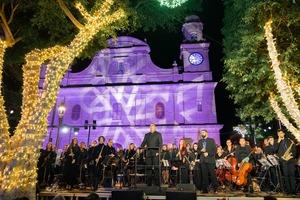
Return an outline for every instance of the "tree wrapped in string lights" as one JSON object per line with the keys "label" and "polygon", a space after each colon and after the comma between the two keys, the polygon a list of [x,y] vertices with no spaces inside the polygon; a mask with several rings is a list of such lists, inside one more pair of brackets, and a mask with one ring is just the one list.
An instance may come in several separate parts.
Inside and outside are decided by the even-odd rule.
{"label": "tree wrapped in string lights", "polygon": [[[100,4],[95,3],[95,7],[90,14],[83,5],[77,2],[76,7],[85,20],[85,24],[79,27],[78,33],[68,46],[56,46],[41,50],[36,49],[26,55],[26,62],[23,68],[23,77],[24,81],[23,90],[22,117],[13,136],[9,136],[9,127],[4,105],[3,97],[0,90],[0,131],[1,135],[0,140],[0,199],[6,200],[22,196],[26,196],[31,199],[35,199],[35,192],[37,173],[37,162],[39,155],[39,150],[46,135],[47,131],[47,118],[49,113],[54,105],[58,91],[60,82],[73,60],[80,55],[99,31],[103,30],[113,23],[119,20],[125,19],[126,15],[123,9],[114,7],[114,0],[105,0]],[[0,40],[0,88],[2,85],[3,59],[6,50],[10,45],[7,40]],[[46,75],[42,91],[39,91],[38,84],[39,80],[40,68],[42,64],[47,64]]]}
{"label": "tree wrapped in string lights", "polygon": [[280,62],[278,58],[279,55],[276,48],[275,44],[275,39],[273,38],[272,27],[272,20],[269,20],[264,27],[265,33],[265,37],[267,41],[267,45],[269,56],[271,60],[271,68],[274,73],[276,87],[279,93],[280,100],[283,104],[286,111],[287,115],[281,110],[280,104],[276,98],[276,95],[272,92],[270,93],[269,100],[272,108],[276,114],[278,118],[291,133],[300,141],[300,111],[299,106],[296,100],[295,92],[299,94],[299,83],[289,83],[287,76],[284,76],[280,68]]}

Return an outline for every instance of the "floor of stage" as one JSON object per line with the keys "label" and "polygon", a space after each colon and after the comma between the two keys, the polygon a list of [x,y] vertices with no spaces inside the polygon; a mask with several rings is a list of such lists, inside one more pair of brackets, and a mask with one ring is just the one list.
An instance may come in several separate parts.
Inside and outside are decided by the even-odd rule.
{"label": "floor of stage", "polygon": [[[300,194],[291,196],[288,196],[282,193],[266,192],[259,192],[247,193],[240,191],[229,192],[221,191],[217,193],[212,193],[204,194],[196,190],[197,200],[203,200],[201,199],[210,200],[237,200],[241,199],[246,200],[263,200],[264,197],[270,195],[275,197],[279,200],[292,199],[300,199]],[[168,191],[179,191],[175,188],[162,188],[160,192],[158,189],[154,191],[149,190],[149,188],[145,189],[142,187],[138,187],[134,189],[132,188],[127,188],[123,187],[122,189],[118,188],[99,188],[96,192],[101,199],[105,199],[107,200],[111,199],[112,191],[129,190],[143,190],[144,194],[144,199],[151,200],[162,200],[166,199],[165,192]],[[66,190],[62,189],[52,190],[41,190],[38,196],[40,200],[51,200],[55,195],[59,194],[70,199],[78,200],[83,199],[88,196],[91,190],[87,189],[78,189]]]}

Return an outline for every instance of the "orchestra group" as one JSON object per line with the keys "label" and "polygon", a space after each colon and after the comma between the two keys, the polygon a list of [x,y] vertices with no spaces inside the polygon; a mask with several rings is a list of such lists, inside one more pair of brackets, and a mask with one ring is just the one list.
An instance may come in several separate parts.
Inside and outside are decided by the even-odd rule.
{"label": "orchestra group", "polygon": [[[216,145],[214,139],[210,138],[207,130],[199,130],[200,140],[193,143],[184,139],[180,139],[178,147],[174,144],[163,144],[162,135],[156,129],[156,125],[151,123],[149,133],[145,134],[144,139],[139,147],[132,143],[126,149],[114,147],[113,140],[100,136],[97,141],[93,141],[88,148],[84,142],[78,142],[77,138],[73,138],[70,144],[65,146],[62,152],[56,151],[52,142],[47,144],[46,148],[42,150],[38,164],[38,182],[41,187],[58,185],[67,189],[76,188],[90,188],[95,191],[100,187],[130,187],[137,183],[145,183],[149,186],[154,185],[168,185],[172,188],[178,184],[194,184],[202,193],[215,192],[222,190],[241,190],[245,192],[260,191],[270,191],[283,192],[287,194],[295,194],[299,189],[299,154],[296,149],[297,143],[287,137],[282,130],[278,130],[276,137],[270,136],[264,139],[261,145],[250,146],[248,141],[241,136],[236,143],[228,139],[225,147]],[[140,174],[145,176],[136,176]]]}

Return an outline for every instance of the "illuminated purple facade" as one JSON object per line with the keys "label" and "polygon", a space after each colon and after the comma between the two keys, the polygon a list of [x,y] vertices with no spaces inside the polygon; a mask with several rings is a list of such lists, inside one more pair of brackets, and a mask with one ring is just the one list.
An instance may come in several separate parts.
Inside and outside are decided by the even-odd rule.
{"label": "illuminated purple facade", "polygon": [[96,120],[96,129],[90,128],[90,142],[102,135],[126,147],[129,143],[133,142],[139,145],[143,139],[144,134],[148,132],[150,123],[156,123],[158,131],[162,133],[164,143],[177,143],[180,138],[186,137],[198,140],[197,129],[207,129],[210,135],[219,143],[219,132],[222,126],[217,123],[214,94],[216,83],[212,81],[212,75],[209,65],[208,52],[209,42],[181,44],[181,58],[184,64],[184,72],[179,74],[177,65],[169,69],[163,69],[154,65],[149,55],[150,49],[148,44],[135,38],[122,36],[108,41],[108,47],[98,52],[93,59],[90,65],[84,70],[78,73],[68,72],[63,79],[57,100],[56,107],[49,116],[49,123],[48,136],[44,142],[48,142],[50,134],[55,144],[59,121],[57,111],[58,106],[64,101],[66,109],[62,124],[68,127],[61,128],[59,132],[59,148],[70,142],[70,139],[76,135],[80,141],[88,142],[89,129],[85,129],[84,124],[87,119],[90,125]]}

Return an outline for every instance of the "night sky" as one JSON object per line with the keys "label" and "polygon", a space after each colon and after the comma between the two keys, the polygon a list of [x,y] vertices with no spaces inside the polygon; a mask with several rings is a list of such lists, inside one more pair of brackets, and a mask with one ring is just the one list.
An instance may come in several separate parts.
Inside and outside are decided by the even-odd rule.
{"label": "night sky", "polygon": [[[219,82],[216,88],[215,92],[216,106],[218,119],[218,123],[224,124],[224,128],[221,131],[221,139],[222,145],[232,132],[232,127],[240,122],[236,114],[233,102],[229,97],[229,93],[225,88],[225,84],[221,82],[223,70],[223,55],[222,48],[223,36],[221,32],[223,24],[223,19],[224,9],[222,1],[218,0],[203,0],[203,11],[198,13],[193,13],[199,16],[204,25],[203,32],[203,37],[210,42],[210,49],[209,53],[210,65],[213,75],[214,81]],[[180,46],[183,40],[181,29],[183,22],[176,27],[175,26],[176,31],[169,31],[164,29],[160,29],[150,32],[138,31],[129,35],[147,41],[151,49],[151,53],[150,54],[153,62],[158,66],[164,68],[171,68],[175,59],[178,65],[182,66],[182,62],[179,58],[180,54]],[[88,66],[91,60],[84,60],[76,63],[72,68],[73,72],[81,71],[84,68]]]}
{"label": "night sky", "polygon": [[[222,77],[223,67],[223,57],[222,46],[223,37],[221,33],[221,29],[223,25],[222,21],[224,12],[222,1],[218,0],[203,0],[203,11],[195,14],[199,16],[204,25],[203,34],[205,39],[211,43],[209,57],[210,55],[210,66],[213,73],[214,82],[215,81],[219,82],[216,88],[215,94],[216,100],[216,106],[219,123],[224,124],[224,127],[221,131],[221,138],[223,142],[231,133],[232,126],[237,124],[239,121],[236,115],[234,106],[232,101],[229,97],[229,93],[225,90],[225,84],[220,81]],[[147,33],[141,32],[131,35],[142,39],[146,38],[151,48],[151,57],[154,63],[158,66],[166,68],[171,67],[174,60],[179,64],[182,64],[179,59],[180,49],[180,45],[183,39],[181,32],[181,25],[180,25],[177,32],[168,32],[165,30],[158,30],[154,32],[149,32]]]}
{"label": "night sky", "polygon": [[[231,132],[232,126],[240,122],[235,115],[236,115],[234,106],[232,100],[229,99],[229,94],[225,88],[225,84],[220,81],[222,77],[223,67],[223,54],[222,50],[223,46],[222,44],[223,38],[221,31],[223,24],[222,20],[223,20],[224,9],[222,1],[218,0],[203,0],[203,11],[198,13],[193,13],[199,16],[204,25],[203,35],[205,39],[211,43],[209,57],[210,55],[210,66],[213,73],[214,81],[219,82],[216,88],[215,94],[216,100],[216,106],[219,124],[224,124],[224,127],[221,131],[221,140],[223,141],[228,137]],[[142,40],[146,39],[151,49],[151,56],[152,60],[157,66],[165,68],[171,68],[174,60],[180,65],[183,65],[179,58],[180,50],[180,45],[183,39],[181,31],[181,26],[183,23],[177,25],[179,26],[174,28],[177,30],[172,32],[162,29],[151,32],[136,31],[138,32],[131,34],[131,36],[136,37]],[[17,82],[4,74],[5,81],[9,89],[11,85],[14,91],[21,88],[21,83]],[[72,71],[79,71],[88,66],[91,60],[78,61],[72,68]],[[14,120],[16,125],[18,120]]]}

